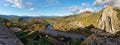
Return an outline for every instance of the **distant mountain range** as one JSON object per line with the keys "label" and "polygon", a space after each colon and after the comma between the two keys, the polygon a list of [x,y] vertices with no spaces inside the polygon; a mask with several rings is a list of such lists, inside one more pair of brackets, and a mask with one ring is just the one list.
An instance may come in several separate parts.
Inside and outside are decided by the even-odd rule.
{"label": "distant mountain range", "polygon": [[60,16],[35,16],[37,17],[33,16],[34,17],[30,16],[22,16],[10,15],[6,15],[0,14],[0,18],[8,18],[6,19],[11,18],[56,18]]}

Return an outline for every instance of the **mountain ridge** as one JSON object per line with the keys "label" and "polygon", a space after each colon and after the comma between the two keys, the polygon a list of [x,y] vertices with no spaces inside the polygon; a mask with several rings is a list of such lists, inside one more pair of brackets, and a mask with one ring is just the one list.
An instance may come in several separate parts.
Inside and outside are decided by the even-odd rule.
{"label": "mountain ridge", "polygon": [[11,15],[6,15],[0,14],[0,18],[4,18],[8,19],[9,18],[56,18],[60,16],[23,16]]}

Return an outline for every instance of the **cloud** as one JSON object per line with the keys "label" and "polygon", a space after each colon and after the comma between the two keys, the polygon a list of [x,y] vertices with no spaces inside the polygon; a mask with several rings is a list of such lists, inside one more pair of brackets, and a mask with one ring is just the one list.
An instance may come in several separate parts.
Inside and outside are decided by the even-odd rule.
{"label": "cloud", "polygon": [[29,8],[30,11],[35,11],[37,9],[35,8]]}
{"label": "cloud", "polygon": [[80,13],[88,11],[91,12],[92,12],[96,11],[91,8],[84,8],[86,9],[82,9],[81,8]]}
{"label": "cloud", "polygon": [[30,2],[26,2],[27,5],[32,5],[32,3]]}
{"label": "cloud", "polygon": [[11,5],[11,7],[16,7],[14,8],[18,7],[15,5]]}
{"label": "cloud", "polygon": [[100,6],[113,5],[115,7],[120,8],[120,0],[95,0],[94,5],[96,6]]}
{"label": "cloud", "polygon": [[61,9],[66,10],[67,10],[71,12],[73,14],[78,14],[81,8],[78,6],[73,6],[69,7],[65,7]]}
{"label": "cloud", "polygon": [[45,0],[45,3],[44,4],[46,7],[55,5],[56,4],[60,2],[57,0]]}
{"label": "cloud", "polygon": [[9,6],[9,4],[4,4],[5,7]]}
{"label": "cloud", "polygon": [[90,6],[89,3],[85,2],[80,5],[82,6],[89,7]]}
{"label": "cloud", "polygon": [[11,3],[17,7],[20,8],[27,8],[22,4],[22,0],[5,0],[8,1],[10,3]]}
{"label": "cloud", "polygon": [[96,8],[92,8],[88,7],[86,8],[83,6],[72,6],[68,7],[65,7],[61,9],[69,11],[73,14],[77,14],[87,11],[95,13],[95,12],[100,11]]}
{"label": "cloud", "polygon": [[[25,2],[25,4],[23,4],[23,0],[6,0],[10,5],[11,3],[11,7],[13,7],[23,9],[27,9],[31,11],[35,11],[37,9],[29,6],[33,4],[30,2]],[[8,4],[4,4],[4,6],[8,6]]]}

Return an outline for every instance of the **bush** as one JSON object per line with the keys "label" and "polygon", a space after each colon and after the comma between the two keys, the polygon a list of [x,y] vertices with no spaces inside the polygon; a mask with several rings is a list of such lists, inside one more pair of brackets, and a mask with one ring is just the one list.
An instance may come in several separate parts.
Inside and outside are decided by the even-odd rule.
{"label": "bush", "polygon": [[120,38],[120,31],[119,31],[115,34],[114,38]]}
{"label": "bush", "polygon": [[51,42],[46,38],[41,38],[43,39],[39,39],[38,43],[40,44],[38,45],[55,45],[55,44]]}
{"label": "bush", "polygon": [[25,45],[38,45],[38,43],[36,42],[30,42]]}
{"label": "bush", "polygon": [[83,39],[74,39],[72,40],[71,41],[71,45],[81,45],[81,43],[85,40]]}

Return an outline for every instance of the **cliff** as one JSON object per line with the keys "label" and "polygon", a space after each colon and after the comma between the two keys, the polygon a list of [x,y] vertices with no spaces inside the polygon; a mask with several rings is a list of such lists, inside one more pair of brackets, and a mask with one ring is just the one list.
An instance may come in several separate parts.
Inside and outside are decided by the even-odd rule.
{"label": "cliff", "polygon": [[100,17],[99,16],[98,24],[98,28],[103,30],[112,34],[115,33],[120,30],[120,26],[118,16],[117,18],[117,13],[118,13],[115,9],[114,11],[114,7],[110,5],[111,6],[106,7],[103,11]]}

